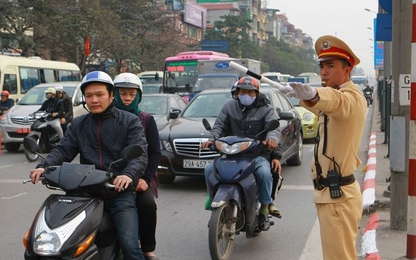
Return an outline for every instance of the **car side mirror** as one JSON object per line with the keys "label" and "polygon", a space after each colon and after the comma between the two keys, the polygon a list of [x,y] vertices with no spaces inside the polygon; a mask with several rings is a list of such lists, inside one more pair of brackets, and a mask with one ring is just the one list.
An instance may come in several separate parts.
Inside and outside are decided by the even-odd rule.
{"label": "car side mirror", "polygon": [[282,111],[278,113],[280,121],[281,120],[286,120],[291,121],[296,119],[296,114],[294,112],[290,111]]}
{"label": "car side mirror", "polygon": [[178,118],[179,115],[181,111],[180,109],[173,108],[175,109],[173,109],[170,111],[168,116],[167,118],[168,122],[170,119],[174,119]]}
{"label": "car side mirror", "polygon": [[159,79],[159,75],[156,71],[155,78],[155,80],[158,81]]}

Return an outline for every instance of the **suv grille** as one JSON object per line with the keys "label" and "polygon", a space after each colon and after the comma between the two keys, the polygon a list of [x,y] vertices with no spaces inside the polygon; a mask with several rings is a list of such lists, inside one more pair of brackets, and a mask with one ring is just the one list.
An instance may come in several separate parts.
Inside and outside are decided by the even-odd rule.
{"label": "suv grille", "polygon": [[36,119],[32,117],[24,117],[20,118],[11,118],[11,122],[14,124],[23,125],[31,125],[35,120],[36,122]]}
{"label": "suv grille", "polygon": [[179,154],[179,155],[192,157],[197,158],[212,158],[220,155],[216,151],[206,150],[202,150],[200,147],[201,143],[206,141],[209,139],[207,138],[190,138],[188,139],[175,139],[173,142],[175,151]]}

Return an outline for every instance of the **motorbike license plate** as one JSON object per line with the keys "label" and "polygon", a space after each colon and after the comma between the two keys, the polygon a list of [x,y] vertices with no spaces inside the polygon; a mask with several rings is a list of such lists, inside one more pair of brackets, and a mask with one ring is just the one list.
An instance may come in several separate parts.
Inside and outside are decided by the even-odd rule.
{"label": "motorbike license plate", "polygon": [[183,160],[183,168],[195,168],[202,169],[206,167],[207,165],[212,163],[214,161],[212,160]]}
{"label": "motorbike license plate", "polygon": [[30,132],[30,128],[17,128],[17,133],[21,134],[25,134]]}

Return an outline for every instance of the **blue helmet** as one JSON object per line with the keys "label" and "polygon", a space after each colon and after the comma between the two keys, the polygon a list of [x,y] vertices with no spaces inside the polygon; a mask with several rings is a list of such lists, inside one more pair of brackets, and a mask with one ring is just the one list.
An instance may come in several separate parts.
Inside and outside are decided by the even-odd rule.
{"label": "blue helmet", "polygon": [[114,92],[114,84],[112,79],[107,73],[100,71],[92,71],[87,74],[86,74],[82,80],[81,85],[81,87],[80,87],[83,94],[87,85],[94,82],[104,83],[107,87],[108,90]]}

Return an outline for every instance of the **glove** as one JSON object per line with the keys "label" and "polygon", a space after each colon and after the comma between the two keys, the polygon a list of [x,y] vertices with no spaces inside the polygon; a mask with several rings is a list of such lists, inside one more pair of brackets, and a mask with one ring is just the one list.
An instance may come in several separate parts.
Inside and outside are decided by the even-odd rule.
{"label": "glove", "polygon": [[292,82],[288,84],[292,87],[293,91],[286,94],[288,96],[292,96],[297,98],[301,100],[309,100],[313,99],[316,95],[317,93],[316,89],[308,85],[302,83],[296,82]]}
{"label": "glove", "polygon": [[283,93],[286,95],[290,94],[288,93],[293,93],[294,91],[292,87],[288,84],[284,83],[277,83],[278,85],[278,89]]}

